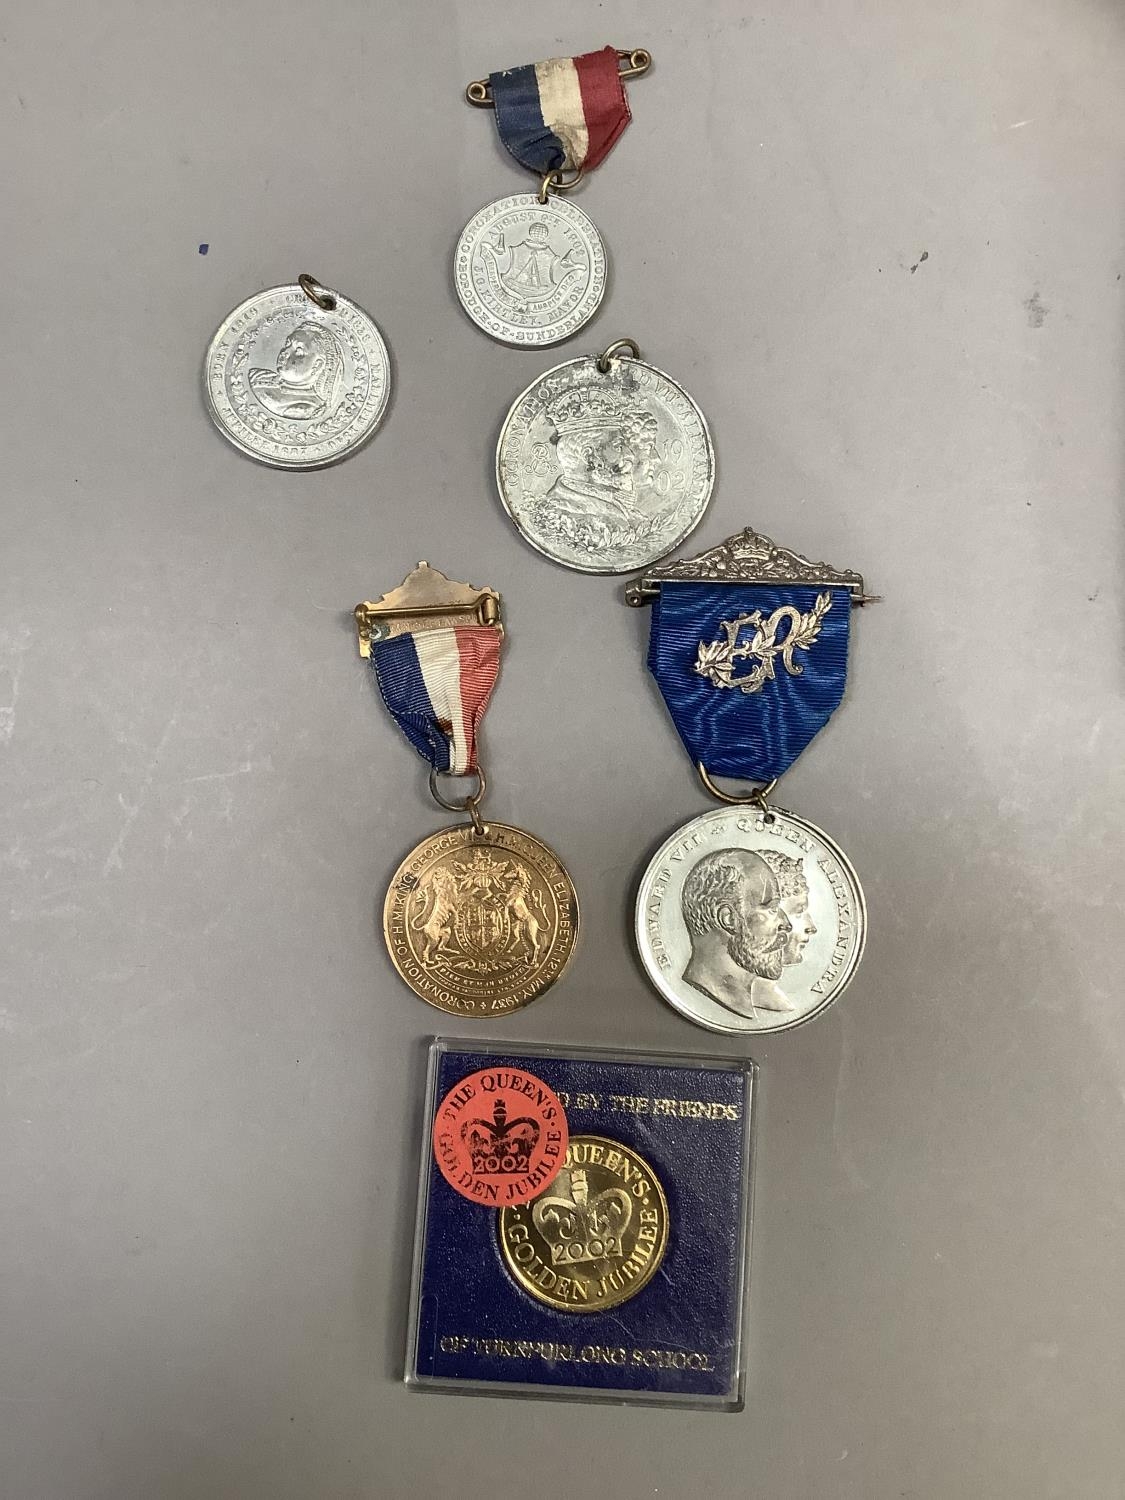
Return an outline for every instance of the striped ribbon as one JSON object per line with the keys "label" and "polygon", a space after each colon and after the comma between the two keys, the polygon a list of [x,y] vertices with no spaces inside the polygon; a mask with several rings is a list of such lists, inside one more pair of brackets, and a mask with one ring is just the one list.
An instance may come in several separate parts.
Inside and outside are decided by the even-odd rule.
{"label": "striped ribbon", "polygon": [[498,676],[501,633],[495,628],[477,625],[426,630],[398,635],[372,646],[371,660],[377,686],[393,717],[414,748],[436,769],[460,776],[477,768],[476,732]]}
{"label": "striped ribbon", "polygon": [[552,59],[490,74],[489,80],[499,136],[506,149],[524,166],[540,174],[565,168],[592,170],[603,161],[629,123],[631,115],[614,48],[608,46],[600,51],[573,57]]}

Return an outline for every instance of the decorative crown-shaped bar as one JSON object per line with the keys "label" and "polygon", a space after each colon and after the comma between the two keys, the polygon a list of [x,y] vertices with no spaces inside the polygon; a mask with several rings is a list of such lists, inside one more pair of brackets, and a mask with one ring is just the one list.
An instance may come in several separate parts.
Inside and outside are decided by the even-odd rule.
{"label": "decorative crown-shaped bar", "polygon": [[653,601],[663,584],[676,582],[750,584],[770,584],[785,583],[847,588],[856,604],[873,603],[876,597],[865,594],[863,577],[855,571],[838,569],[825,562],[814,562],[748,527],[724,542],[693,557],[677,559],[654,566],[625,587],[625,599],[630,606],[638,607]]}

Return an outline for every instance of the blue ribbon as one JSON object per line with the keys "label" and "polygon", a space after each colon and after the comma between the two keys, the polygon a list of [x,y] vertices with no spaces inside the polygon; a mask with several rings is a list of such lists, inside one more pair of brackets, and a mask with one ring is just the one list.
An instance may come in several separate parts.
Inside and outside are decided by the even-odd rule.
{"label": "blue ribbon", "polygon": [[377,686],[391,714],[410,743],[437,770],[447,770],[450,764],[450,740],[448,734],[438,722],[424,681],[413,635],[405,633],[372,645],[371,663]]}
{"label": "blue ribbon", "polygon": [[[664,582],[653,607],[648,663],[690,757],[711,774],[765,783],[787,770],[831,716],[842,699],[846,676],[851,603],[849,590],[790,585],[772,586]],[[753,694],[718,685],[696,670],[700,645],[728,641],[722,625],[759,610],[764,619],[783,606],[792,606],[806,616],[823,594],[831,595],[831,606],[820,616],[818,636],[807,650],[794,650],[793,665],[800,668],[799,676],[788,672],[779,653],[773,657],[774,677]],[[733,675],[741,678],[760,664],[761,657],[739,656],[732,664]],[[743,625],[734,644],[746,647],[755,634],[755,626]],[[782,644],[791,627],[787,619],[778,629],[777,644]]]}
{"label": "blue ribbon", "polygon": [[530,64],[490,74],[489,82],[495,110],[497,128],[503,145],[522,165],[540,174],[563,168],[566,162],[566,149],[561,139],[544,120],[535,65]]}

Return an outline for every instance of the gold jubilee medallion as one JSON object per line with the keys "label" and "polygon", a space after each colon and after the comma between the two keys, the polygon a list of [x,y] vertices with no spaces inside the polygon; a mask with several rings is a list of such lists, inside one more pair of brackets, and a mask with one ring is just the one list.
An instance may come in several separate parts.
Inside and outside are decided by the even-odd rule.
{"label": "gold jubilee medallion", "polygon": [[564,1165],[550,1186],[530,1203],[502,1209],[497,1219],[503,1260],[520,1287],[538,1300],[561,1312],[596,1312],[619,1305],[642,1291],[660,1266],[669,1238],[669,1211],[663,1191],[649,1164],[631,1148],[601,1136],[571,1135]]}
{"label": "gold jubilee medallion", "polygon": [[561,974],[573,954],[579,921],[576,893],[565,869],[549,847],[521,829],[489,821],[478,831],[471,825],[456,826],[427,837],[406,857],[391,881],[384,908],[384,934],[391,957],[400,975],[423,1000],[448,1013],[474,1017],[500,1014],[523,1006],[543,993]]}
{"label": "gold jubilee medallion", "polygon": [[[466,815],[469,820],[427,837],[405,858],[393,877],[384,903],[383,933],[395,969],[420,998],[448,1013],[469,1017],[498,1015],[520,1008],[543,993],[561,974],[573,953],[579,926],[578,900],[568,874],[552,850],[523,830],[481,818],[486,778],[477,753],[477,731],[498,677],[504,630],[498,593],[454,581],[422,561],[397,589],[355,607],[359,654],[370,662],[379,693],[410,745],[430,763],[429,787],[434,800],[444,809]],[[471,789],[455,797],[443,788],[458,781]]]}

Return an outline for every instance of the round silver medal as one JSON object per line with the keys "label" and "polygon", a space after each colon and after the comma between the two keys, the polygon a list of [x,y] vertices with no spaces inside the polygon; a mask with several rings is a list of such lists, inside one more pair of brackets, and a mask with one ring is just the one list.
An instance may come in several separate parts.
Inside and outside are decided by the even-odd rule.
{"label": "round silver medal", "polygon": [[857,875],[845,855],[820,829],[787,811],[740,806],[710,811],[683,826],[658,850],[641,881],[636,910],[636,940],[644,967],[659,993],[687,1018],[710,1030],[727,1033],[772,1032],[799,1025],[823,1011],[846,987],[862,958],[866,929],[866,907]]}
{"label": "round silver medal", "polygon": [[508,196],[481,209],[466,226],[456,247],[453,278],[461,303],[474,322],[495,339],[507,344],[540,347],[567,339],[587,322],[602,301],[606,283],[606,253],[599,233],[587,215],[568,201],[550,194],[544,204],[534,192]]}
{"label": "round silver medal", "polygon": [[714,453],[706,419],[686,391],[661,370],[635,357],[610,357],[606,355],[580,358],[558,365],[534,381],[513,403],[500,433],[496,462],[497,483],[503,504],[522,535],[534,547],[556,562],[590,573],[619,573],[639,570],[676,548],[700,521],[710,498],[714,479]]}
{"label": "round silver medal", "polygon": [[391,390],[388,352],[377,325],[364,310],[344,296],[311,283],[311,295],[299,283],[267,289],[247,299],[230,313],[212,338],[204,364],[204,388],[208,409],[220,431],[242,452],[266,464],[285,469],[316,469],[349,457],[373,435],[385,411]]}

